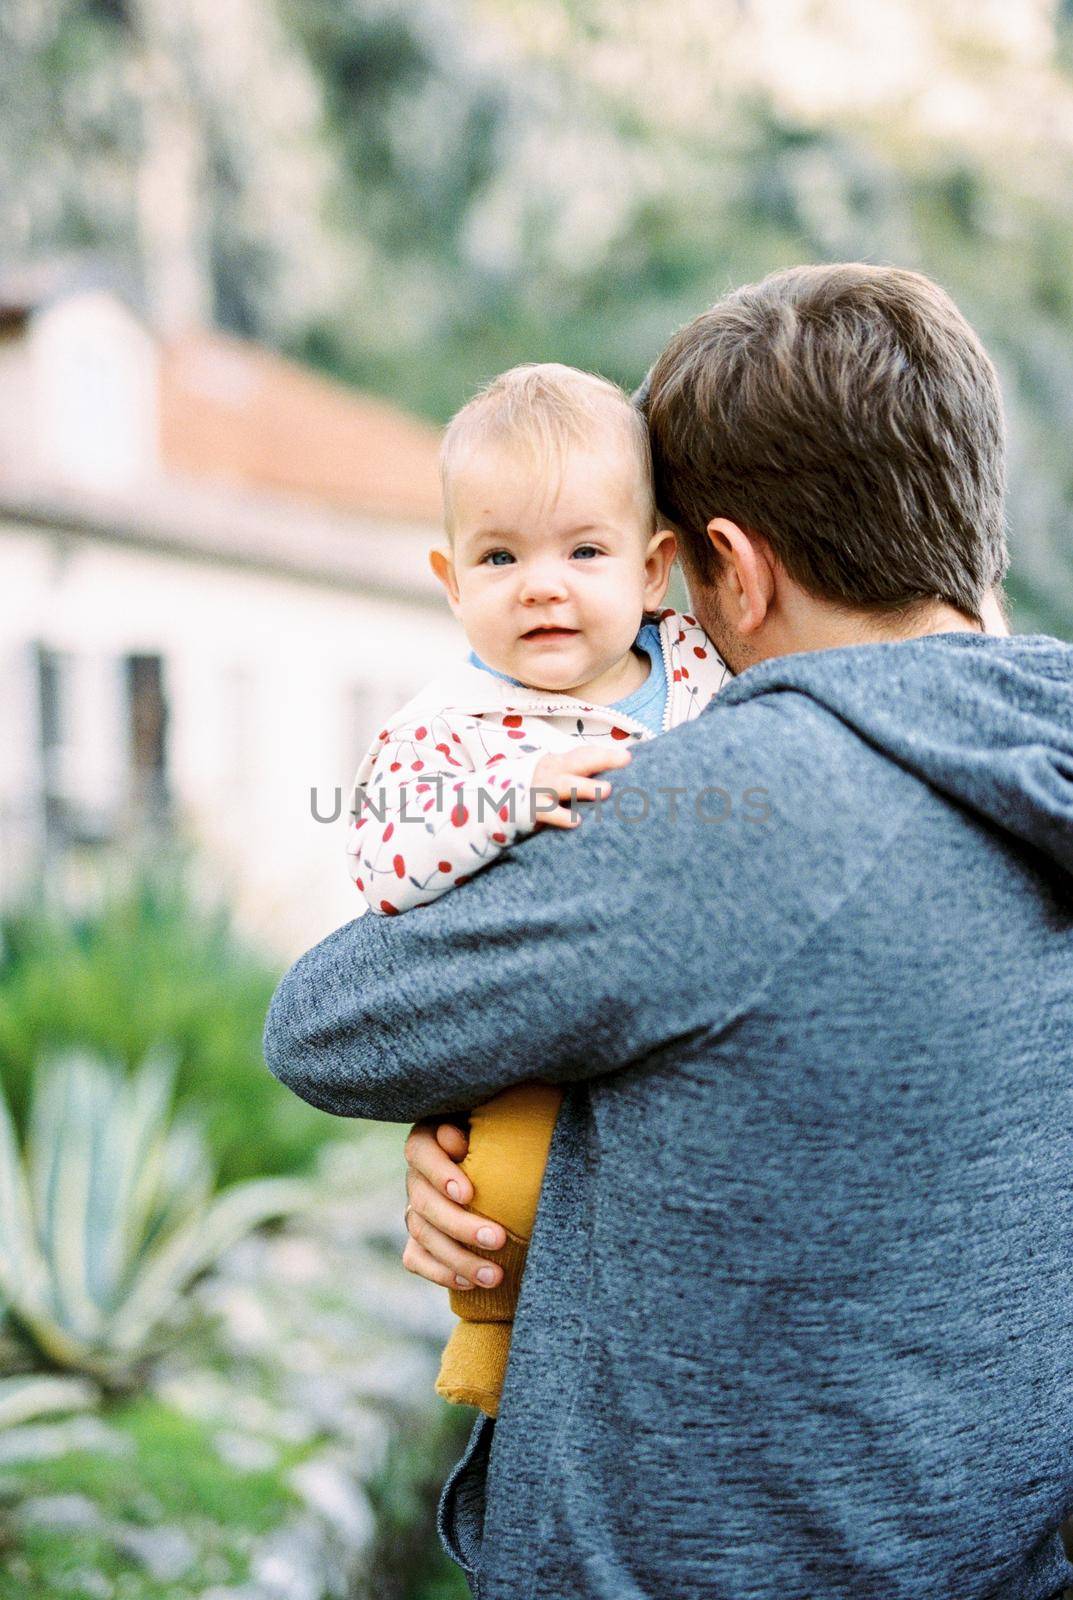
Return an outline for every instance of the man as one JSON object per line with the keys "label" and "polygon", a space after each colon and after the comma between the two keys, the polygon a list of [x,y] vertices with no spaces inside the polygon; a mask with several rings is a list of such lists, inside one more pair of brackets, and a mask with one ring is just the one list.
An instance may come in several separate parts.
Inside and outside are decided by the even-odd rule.
{"label": "man", "polygon": [[[980,615],[1005,566],[1003,424],[995,374],[976,337],[941,290],[912,273],[854,265],[795,269],[729,296],[677,335],[651,372],[646,399],[660,505],[678,531],[695,611],[739,677],[697,721],[635,750],[621,804],[564,835],[539,834],[438,904],[402,918],[352,922],[307,954],[282,981],[265,1030],[269,1067],[303,1097],[338,1114],[409,1121],[457,1113],[511,1084],[539,1076],[566,1086],[521,1296],[499,1422],[481,1418],[441,1504],[442,1530],[480,1600],[843,1600],[1049,1600],[1073,1577],[1056,1529],[1073,1504],[1073,955],[1073,649],[1050,639],[986,637]],[[416,1266],[431,1276],[475,1268],[457,1210],[425,1180],[413,1187]]]}

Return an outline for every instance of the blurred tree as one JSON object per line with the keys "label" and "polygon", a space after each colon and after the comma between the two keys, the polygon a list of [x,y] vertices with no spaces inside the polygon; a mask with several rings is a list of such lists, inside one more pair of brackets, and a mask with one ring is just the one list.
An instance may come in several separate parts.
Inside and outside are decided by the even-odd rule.
{"label": "blurred tree", "polygon": [[1066,535],[1072,491],[1065,444],[1073,421],[1072,140],[1056,130],[1073,125],[1073,0],[1027,0],[1018,9],[895,0],[862,16],[849,0],[820,0],[775,28],[770,4],[717,0],[702,9],[644,0],[234,0],[225,13],[207,0],[10,0],[0,12],[0,221],[11,252],[101,244],[144,260],[153,305],[205,305],[206,314],[436,418],[446,417],[482,380],[517,360],[559,357],[635,384],[671,331],[728,287],[795,260],[859,257],[922,268],[946,285],[978,326],[1000,365],[1011,412],[1011,516],[1021,621],[1071,631],[1073,568]]}

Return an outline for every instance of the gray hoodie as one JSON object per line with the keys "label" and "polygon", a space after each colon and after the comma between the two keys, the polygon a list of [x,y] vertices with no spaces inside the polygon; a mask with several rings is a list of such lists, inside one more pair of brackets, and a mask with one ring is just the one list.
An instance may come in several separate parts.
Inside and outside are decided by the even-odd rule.
{"label": "gray hoodie", "polygon": [[1051,639],[953,635],[783,657],[745,671],[697,720],[637,749],[609,804],[571,833],[539,833],[439,903],[396,919],[359,919],[326,938],[284,977],[267,1021],[269,1067],[305,1099],[341,1115],[407,1121],[476,1104],[506,1085],[538,1075],[567,1085],[522,1292],[499,1422],[481,1419],[442,1500],[442,1533],[483,1600],[1034,1600],[1054,1596],[1073,1576],[1056,1529],[1073,1502],[1073,649]]}

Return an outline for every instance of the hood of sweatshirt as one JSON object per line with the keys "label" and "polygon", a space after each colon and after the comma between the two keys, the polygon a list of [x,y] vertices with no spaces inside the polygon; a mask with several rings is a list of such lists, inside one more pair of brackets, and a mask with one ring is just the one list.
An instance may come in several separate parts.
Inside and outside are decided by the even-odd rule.
{"label": "hood of sweatshirt", "polygon": [[[906,641],[823,650],[770,659],[747,669],[720,693],[703,715],[758,697],[785,692],[808,696],[863,739],[946,796],[1048,856],[1067,873],[1073,874],[1073,646],[1045,636],[995,637],[952,632]],[[877,652],[882,652],[882,672],[877,672]]]}

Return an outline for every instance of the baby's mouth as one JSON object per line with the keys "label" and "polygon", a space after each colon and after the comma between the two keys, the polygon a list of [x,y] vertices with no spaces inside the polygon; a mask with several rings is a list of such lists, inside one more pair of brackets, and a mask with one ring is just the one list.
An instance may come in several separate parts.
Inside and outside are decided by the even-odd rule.
{"label": "baby's mouth", "polygon": [[534,640],[544,638],[551,639],[571,637],[579,631],[558,626],[548,625],[542,625],[530,630],[521,636],[524,640]]}

